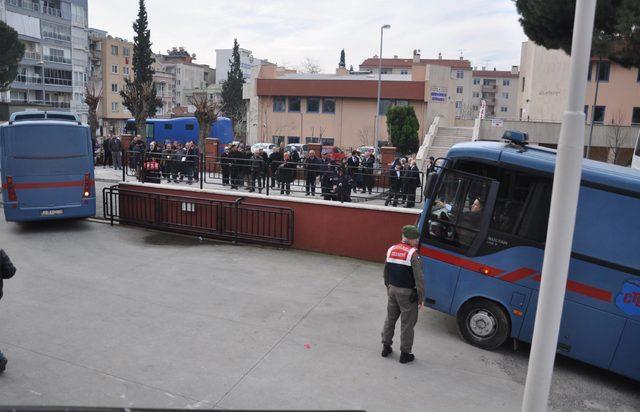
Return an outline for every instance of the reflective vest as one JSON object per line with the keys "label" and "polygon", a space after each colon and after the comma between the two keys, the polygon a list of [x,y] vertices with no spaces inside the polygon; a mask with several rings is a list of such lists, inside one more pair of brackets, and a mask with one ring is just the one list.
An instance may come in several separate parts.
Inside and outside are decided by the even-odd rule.
{"label": "reflective vest", "polygon": [[416,249],[404,243],[399,243],[388,249],[386,259],[390,284],[397,287],[412,289],[416,287],[411,260],[412,256],[418,251]]}

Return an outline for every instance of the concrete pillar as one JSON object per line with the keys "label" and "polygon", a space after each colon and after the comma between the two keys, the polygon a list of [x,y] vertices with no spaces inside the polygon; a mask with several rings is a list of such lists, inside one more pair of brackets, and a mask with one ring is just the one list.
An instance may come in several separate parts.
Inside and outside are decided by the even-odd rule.
{"label": "concrete pillar", "polygon": [[217,170],[218,164],[217,158],[220,156],[220,144],[219,139],[215,138],[205,138],[205,149],[206,163],[205,172],[214,172]]}

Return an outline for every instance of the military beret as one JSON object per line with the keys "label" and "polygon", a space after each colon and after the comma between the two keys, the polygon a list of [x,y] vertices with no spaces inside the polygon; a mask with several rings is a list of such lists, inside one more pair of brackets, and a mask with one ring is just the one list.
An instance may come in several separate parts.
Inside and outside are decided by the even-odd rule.
{"label": "military beret", "polygon": [[403,227],[402,232],[403,236],[408,239],[418,239],[420,235],[417,227],[413,225],[408,225]]}

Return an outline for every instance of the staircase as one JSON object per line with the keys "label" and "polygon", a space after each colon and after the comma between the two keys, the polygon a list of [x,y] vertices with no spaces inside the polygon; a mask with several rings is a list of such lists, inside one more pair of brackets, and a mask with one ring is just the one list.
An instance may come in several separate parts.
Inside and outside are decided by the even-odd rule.
{"label": "staircase", "polygon": [[432,156],[436,159],[441,157],[445,157],[450,148],[457,143],[468,142],[472,141],[473,131],[473,127],[439,127],[427,152],[426,159]]}

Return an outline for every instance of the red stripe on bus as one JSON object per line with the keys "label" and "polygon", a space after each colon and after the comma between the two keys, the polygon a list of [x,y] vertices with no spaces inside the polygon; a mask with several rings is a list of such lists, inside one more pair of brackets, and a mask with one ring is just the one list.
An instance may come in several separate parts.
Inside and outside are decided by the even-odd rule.
{"label": "red stripe on bus", "polygon": [[521,268],[506,274],[500,277],[500,279],[512,283],[516,283],[538,272],[532,269],[526,268]]}
{"label": "red stripe on bus", "polygon": [[469,270],[493,277],[503,273],[503,270],[489,266],[470,260],[466,259],[444,252],[422,246],[420,250],[420,254],[430,258],[454,265]]}
{"label": "red stripe on bus", "polygon": [[[609,291],[599,288],[587,285],[576,281],[568,280],[567,283],[567,290],[576,293],[580,294],[609,303],[612,301],[612,295]],[[540,282],[542,277],[539,275],[533,278],[533,280]]]}
{"label": "red stripe on bus", "polygon": [[[57,188],[76,187],[84,187],[84,181],[80,181],[53,182],[42,182],[20,183],[14,183],[13,187],[16,189],[22,189],[20,190],[31,189]],[[5,184],[3,184],[1,188],[5,190],[9,187]],[[94,183],[93,179],[90,184]]]}

